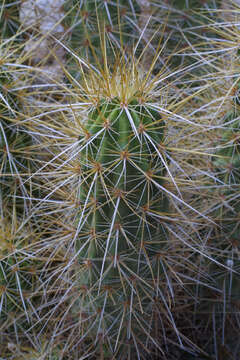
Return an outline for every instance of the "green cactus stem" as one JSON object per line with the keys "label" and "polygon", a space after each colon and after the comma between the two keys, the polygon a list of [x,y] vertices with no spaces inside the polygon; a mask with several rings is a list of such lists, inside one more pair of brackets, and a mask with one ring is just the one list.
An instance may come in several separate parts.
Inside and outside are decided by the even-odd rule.
{"label": "green cactus stem", "polygon": [[[103,30],[103,23],[104,25],[104,30],[107,35],[107,39],[121,47],[121,41],[123,41],[126,47],[127,43],[131,47],[133,43],[133,39],[136,39],[136,32],[138,28],[138,23],[137,19],[139,15],[140,9],[136,1],[120,0],[121,1],[89,0],[80,1],[70,0],[64,5],[66,13],[65,23],[70,35],[69,43],[71,48],[95,62],[96,58],[95,56],[99,57],[98,61],[102,58],[101,49],[101,33]],[[108,49],[112,57],[111,48],[110,43]]]}
{"label": "green cactus stem", "polygon": [[[160,113],[148,105],[141,104],[137,97],[133,97],[127,104],[123,104],[117,97],[110,101],[102,100],[96,108],[90,112],[84,131],[86,136],[80,136],[81,148],[80,158],[81,170],[80,208],[77,227],[76,240],[78,259],[83,268],[79,276],[79,284],[81,289],[80,310],[91,314],[95,312],[97,325],[90,333],[96,340],[100,335],[104,337],[112,326],[111,339],[113,348],[117,349],[119,338],[125,337],[130,338],[131,328],[138,325],[131,323],[132,311],[150,315],[150,303],[154,296],[154,284],[158,275],[159,268],[155,259],[161,251],[166,240],[164,225],[155,219],[154,215],[166,214],[168,210],[168,202],[164,190],[164,179],[166,171],[166,161],[163,146],[165,124]],[[112,325],[113,317],[122,314],[116,323]],[[127,334],[123,335],[126,331],[125,324],[128,329]]]}

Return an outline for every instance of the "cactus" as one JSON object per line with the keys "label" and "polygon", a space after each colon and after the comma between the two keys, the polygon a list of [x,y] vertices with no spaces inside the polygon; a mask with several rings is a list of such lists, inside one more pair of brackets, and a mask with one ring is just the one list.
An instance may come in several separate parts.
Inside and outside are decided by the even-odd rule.
{"label": "cactus", "polygon": [[[31,145],[31,138],[28,134],[21,132],[21,128],[15,124],[21,116],[20,113],[21,106],[20,101],[14,89],[17,83],[20,79],[21,74],[18,68],[18,64],[13,59],[19,49],[13,42],[17,39],[17,35],[4,42],[0,42],[0,116],[1,118],[0,127],[0,190],[1,202],[8,202],[11,207],[13,203],[19,205],[21,213],[27,211],[26,203],[28,197],[28,191],[24,182],[22,174],[26,177],[30,171],[30,163],[29,156],[22,156]],[[21,64],[21,57],[19,60]]]}
{"label": "cactus", "polygon": [[[24,60],[21,56],[22,45],[17,43],[22,33],[18,32],[8,39],[0,39],[0,163],[0,325],[2,334],[19,339],[19,332],[28,328],[31,323],[34,306],[33,294],[37,285],[37,268],[41,262],[33,260],[34,256],[29,249],[38,237],[32,226],[25,226],[26,218],[29,214],[29,206],[33,193],[25,183],[25,179],[30,175],[31,162],[29,149],[33,150],[30,135],[23,132],[20,126],[15,124],[21,119],[21,104],[19,94],[16,89],[23,77],[21,66]],[[18,63],[14,58],[19,54]],[[6,337],[3,341],[5,347]]]}
{"label": "cactus", "polygon": [[133,42],[136,38],[136,32],[139,31],[138,24],[138,17],[140,9],[136,1],[121,0],[114,2],[99,0],[85,0],[80,3],[73,0],[65,2],[66,19],[65,17],[65,25],[67,29],[65,36],[69,33],[69,46],[76,51],[78,55],[83,55],[93,63],[95,60],[95,53],[100,57],[102,56],[101,51],[101,33],[104,29],[107,35],[108,47],[109,54],[111,54],[111,43],[115,43],[120,48],[122,45],[123,47],[132,46]]}
{"label": "cactus", "polygon": [[[234,112],[228,113],[224,120],[224,126],[221,130],[221,143],[217,145],[217,151],[215,152],[215,156],[213,160],[213,164],[217,172],[219,178],[225,185],[220,191],[220,196],[222,200],[222,205],[219,211],[219,215],[222,228],[222,236],[226,236],[233,241],[238,239],[240,235],[240,226],[238,218],[240,210],[240,198],[238,194],[238,191],[240,187],[240,138],[239,136],[240,124],[235,110]],[[236,103],[235,106],[239,107]]]}
{"label": "cactus", "polygon": [[[191,73],[185,84],[183,79],[188,69],[172,71],[166,39],[161,46],[153,47],[154,58],[148,70],[143,56],[149,54],[141,41],[134,47],[132,57],[126,48],[131,41],[132,31],[127,34],[129,27],[138,27],[141,10],[134,1],[87,1],[75,2],[75,7],[68,12],[66,18],[76,11],[76,18],[71,18],[70,28],[78,38],[77,46],[86,40],[86,60],[75,54],[77,79],[72,75],[70,65],[56,58],[69,82],[63,84],[61,94],[61,79],[56,80],[58,93],[52,91],[43,84],[39,86],[32,81],[31,73],[38,70],[26,65],[25,55],[24,66],[30,76],[29,92],[22,109],[9,91],[1,110],[4,117],[0,138],[2,168],[1,189],[5,191],[4,204],[9,196],[26,200],[24,221],[29,224],[29,232],[37,228],[38,242],[31,255],[39,257],[39,301],[32,312],[27,306],[24,293],[32,283],[28,257],[23,254],[28,246],[18,237],[17,248],[3,254],[1,280],[4,287],[14,289],[14,296],[20,296],[19,307],[4,297],[4,311],[22,312],[27,318],[34,316],[37,338],[50,337],[50,343],[29,355],[36,358],[40,356],[75,358],[148,359],[152,350],[165,359],[169,340],[188,352],[196,349],[187,338],[184,328],[182,334],[175,322],[175,313],[197,299],[191,292],[193,283],[200,287],[202,278],[208,282],[207,267],[199,269],[199,255],[211,260],[205,246],[210,220],[207,215],[211,206],[203,202],[211,177],[208,171],[209,146],[210,140],[206,138],[209,122],[195,114],[205,109],[197,103],[202,95],[202,88],[195,91]],[[9,161],[13,155],[17,170],[17,177],[23,185],[21,194],[17,193],[10,180],[16,175]],[[224,167],[225,150],[221,148],[214,158],[216,169]],[[29,162],[21,157],[30,158],[29,152],[41,149],[34,162],[38,170],[30,171]],[[23,279],[20,292],[16,284],[16,274]],[[38,139],[34,146],[26,148],[31,142],[29,135]],[[154,25],[146,37],[149,42],[154,31]],[[18,120],[25,134],[19,136]],[[148,21],[143,18],[140,34]],[[230,224],[221,217],[225,230]],[[230,133],[223,142],[231,143]],[[233,151],[229,150],[228,157],[234,158]],[[122,18],[130,22],[121,26]],[[11,152],[4,153],[6,143]],[[62,350],[58,349],[54,350],[58,341]],[[85,23],[77,15],[79,10]],[[156,11],[166,5],[161,3]],[[28,106],[35,111],[27,112]],[[160,24],[155,16],[155,25]],[[134,22],[129,21],[129,13]],[[20,108],[26,115],[20,114]],[[62,40],[57,40],[60,47]]]}
{"label": "cactus", "polygon": [[[1,221],[0,234],[0,291],[1,289],[0,300],[1,326],[3,326],[4,321],[9,313],[15,316],[23,312],[26,319],[29,321],[31,305],[31,300],[30,298],[31,294],[34,290],[37,277],[37,270],[36,265],[32,260],[27,258],[26,254],[28,250],[30,239],[32,242],[32,235],[30,231],[28,235],[18,231],[17,225],[9,222],[9,218]],[[10,321],[8,321],[7,326],[10,326]],[[13,214],[12,220],[13,222],[14,215]]]}
{"label": "cactus", "polygon": [[[168,210],[168,203],[163,188],[164,178],[166,170],[165,156],[160,147],[164,139],[164,123],[160,113],[147,104],[141,104],[138,94],[134,94],[125,105],[118,97],[112,100],[102,99],[98,105],[90,112],[87,123],[84,129],[85,137],[80,139],[82,149],[80,157],[82,180],[80,192],[80,200],[81,206],[79,215],[76,244],[79,260],[85,269],[79,279],[79,284],[82,291],[82,299],[78,306],[93,309],[103,308],[101,312],[95,314],[99,326],[96,336],[100,333],[106,334],[112,322],[112,317],[121,302],[122,304],[122,320],[128,327],[132,326],[131,321],[131,312],[136,307],[146,313],[152,295],[145,297],[143,288],[147,291],[153,292],[155,279],[157,275],[155,262],[156,258],[163,248],[163,244],[166,240],[164,225],[157,222],[151,214],[166,214]],[[111,333],[115,332],[112,339],[122,338],[125,329],[118,323],[112,328]],[[92,304],[90,298],[95,298]],[[90,294],[83,295],[89,290]],[[139,285],[133,285],[139,281]],[[85,296],[89,297],[87,302]],[[142,297],[141,301],[138,296]]]}
{"label": "cactus", "polygon": [[9,37],[13,35],[17,32],[19,25],[19,12],[18,7],[19,7],[18,3],[15,3],[10,0],[2,0],[0,6],[0,19],[1,37],[4,38]]}
{"label": "cactus", "polygon": [[[198,135],[192,140],[196,130],[195,124],[177,114],[178,105],[186,95],[165,82],[165,77],[171,76],[166,69],[154,76],[151,72],[160,57],[157,53],[148,73],[144,73],[137,59],[129,58],[124,50],[121,55],[115,50],[115,64],[112,58],[109,64],[105,43],[103,38],[102,49],[104,65],[99,62],[97,67],[81,60],[79,70],[83,81],[79,84],[66,72],[72,84],[70,91],[63,87],[63,92],[68,102],[59,110],[49,100],[47,113],[38,106],[39,115],[24,121],[27,131],[41,135],[47,150],[46,158],[41,159],[39,170],[31,176],[35,187],[41,189],[41,196],[31,214],[31,219],[44,217],[43,224],[50,230],[50,240],[47,233],[43,238],[42,253],[49,249],[48,256],[53,259],[59,246],[66,254],[60,266],[56,264],[56,280],[44,280],[43,286],[47,299],[45,307],[49,307],[49,317],[54,326],[51,342],[55,341],[56,334],[65,333],[70,326],[72,330],[65,342],[70,354],[79,357],[94,353],[96,357],[121,359],[128,348],[129,359],[142,352],[147,359],[146,353],[153,348],[163,354],[164,331],[172,332],[176,342],[181,346],[184,340],[175,323],[173,303],[177,302],[178,287],[182,287],[183,267],[187,272],[192,282],[199,280],[197,267],[183,263],[187,253],[199,247],[200,236],[194,244],[193,233],[198,235],[196,223],[209,220],[200,213],[202,204],[196,206],[195,191],[201,181],[197,172],[201,165],[199,151],[207,141]],[[185,182],[185,177],[192,169],[186,171],[188,158],[198,161],[195,173]],[[191,191],[186,204],[182,187],[188,188],[191,183]],[[44,321],[45,313],[40,309],[38,314]],[[188,227],[192,227],[190,234],[185,244]],[[159,334],[159,325],[163,330],[163,335]],[[205,127],[197,125],[200,132]]]}
{"label": "cactus", "polygon": [[[209,332],[209,343],[213,357],[223,356],[232,356],[235,360],[240,348],[234,340],[239,332],[239,323],[233,330],[232,325],[236,318],[237,309],[236,305],[239,298],[239,249],[240,223],[239,219],[240,209],[240,150],[239,133],[240,129],[239,114],[239,76],[238,72],[239,58],[234,43],[237,39],[239,30],[235,28],[234,20],[228,17],[228,11],[218,13],[225,21],[216,31],[219,40],[214,37],[214,45],[219,41],[217,50],[223,53],[217,60],[221,75],[216,82],[217,86],[212,85],[208,96],[212,100],[209,104],[209,113],[216,128],[212,136],[214,140],[212,148],[213,154],[209,162],[214,181],[209,184],[208,195],[212,202],[208,210],[217,225],[212,230],[209,237],[207,246],[209,255],[214,261],[204,261],[204,270],[212,276],[212,284],[218,288],[219,294],[207,291],[202,288],[199,299],[201,300],[197,316],[203,319],[206,315],[214,333]],[[229,49],[224,43],[223,38],[228,41]],[[228,31],[232,33],[226,35]]]}
{"label": "cactus", "polygon": [[[66,267],[66,271],[71,268],[74,273],[71,277],[72,292],[61,298],[65,301],[70,295],[69,316],[75,319],[79,319],[77,332],[82,336],[70,341],[85,344],[86,353],[93,351],[105,358],[124,358],[124,352],[128,349],[129,356],[133,357],[151,347],[162,348],[154,333],[154,322],[160,307],[167,325],[173,330],[178,342],[181,344],[181,337],[175,324],[169,300],[174,297],[173,290],[169,289],[169,277],[164,264],[169,262],[166,256],[176,239],[171,243],[168,230],[172,217],[181,223],[181,212],[172,211],[169,200],[176,199],[185,207],[192,212],[193,208],[185,203],[170,170],[170,161],[172,154],[168,148],[169,134],[166,135],[168,112],[158,104],[164,92],[161,87],[161,74],[155,77],[141,72],[137,62],[126,60],[126,52],[122,56],[118,55],[113,69],[105,60],[105,68],[89,69],[81,75],[86,80],[82,88],[74,88],[76,94],[71,106],[75,108],[74,100],[79,110],[74,110],[74,124],[66,117],[64,126],[72,135],[70,149],[59,146],[59,154],[57,153],[56,140],[49,137],[49,148],[54,150],[54,158],[45,163],[49,168],[53,165],[55,173],[74,170],[68,177],[60,177],[59,186],[53,179],[53,189],[48,179],[49,193],[55,200],[59,189],[61,189],[62,199],[67,198],[67,204],[75,196],[75,207],[71,212],[67,209],[65,222],[69,224],[74,221],[76,230],[71,240],[65,241],[69,257],[72,250],[70,244],[75,244],[74,259]],[[57,238],[62,238],[61,229],[58,225]],[[60,327],[64,326],[64,319],[56,328],[58,333]],[[175,247],[172,252],[177,256]],[[202,216],[196,210],[197,216]],[[187,130],[191,132],[189,125]]]}

